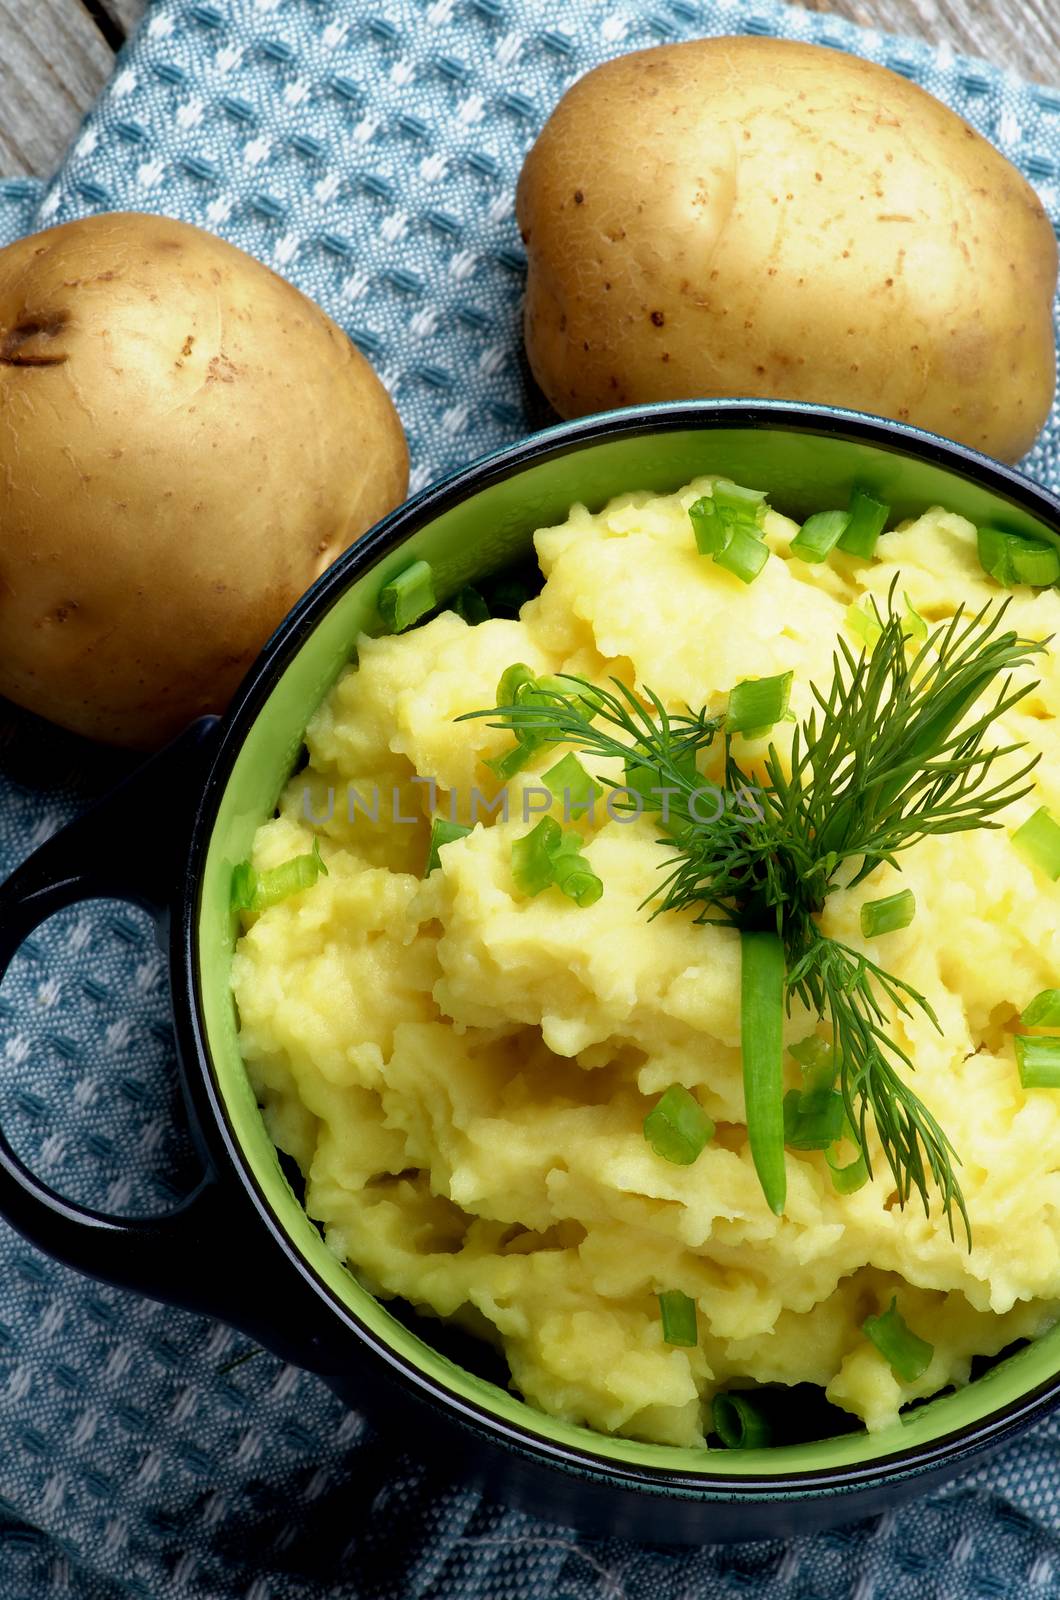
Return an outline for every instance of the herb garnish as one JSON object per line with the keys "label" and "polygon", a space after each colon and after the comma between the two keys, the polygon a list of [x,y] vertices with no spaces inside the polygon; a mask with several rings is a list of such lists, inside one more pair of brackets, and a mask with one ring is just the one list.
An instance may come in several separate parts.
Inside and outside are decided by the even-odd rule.
{"label": "herb garnish", "polygon": [[[1046,646],[1001,629],[1008,601],[968,616],[962,608],[921,643],[910,641],[906,620],[895,611],[893,585],[883,614],[873,602],[880,631],[875,646],[856,655],[840,637],[829,690],[811,686],[815,707],[795,730],[789,759],[769,745],[762,781],[739,765],[730,735],[724,736],[724,784],[728,799],[749,796],[749,803],[724,804],[703,821],[704,781],[689,760],[712,745],[725,720],[702,711],[671,715],[650,688],[639,696],[615,678],[612,691],[563,674],[564,691],[467,715],[498,718],[494,725],[551,743],[570,742],[584,755],[621,756],[628,774],[644,774],[652,786],[634,785],[647,806],[660,814],[675,850],[651,914],[697,908],[696,921],[732,925],[743,937],[744,1076],[750,1146],[768,1203],[779,1215],[785,1203],[779,1007],[797,1000],[829,1023],[849,1132],[871,1177],[866,1125],[871,1114],[902,1207],[915,1188],[929,1211],[929,1183],[938,1189],[952,1237],[956,1208],[971,1239],[966,1207],[953,1167],[960,1160],[943,1130],[897,1069],[914,1063],[887,1031],[887,1003],[907,1017],[918,1009],[940,1027],[928,998],[860,952],[823,933],[817,919],[830,893],[859,883],[924,837],[999,826],[993,816],[1029,791],[1035,756],[1004,776],[996,766],[1024,746],[986,743],[990,729],[1035,686],[1013,687],[1010,674]],[[990,708],[969,718],[977,701],[996,685]]]}

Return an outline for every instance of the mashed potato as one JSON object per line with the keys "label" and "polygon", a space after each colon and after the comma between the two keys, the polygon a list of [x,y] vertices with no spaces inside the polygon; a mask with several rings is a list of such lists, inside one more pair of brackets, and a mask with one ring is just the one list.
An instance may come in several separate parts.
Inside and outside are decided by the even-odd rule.
{"label": "mashed potato", "polygon": [[[876,1179],[849,1196],[836,1193],[823,1153],[787,1153],[788,1204],[779,1219],[766,1206],[746,1142],[739,1040],[739,945],[736,933],[671,912],[650,923],[642,907],[668,854],[650,817],[578,823],[604,895],[582,909],[553,889],[525,899],[512,883],[510,844],[527,830],[519,798],[558,757],[546,751],[510,785],[510,820],[479,810],[478,826],[441,850],[441,869],[422,877],[432,811],[470,823],[475,788],[491,801],[498,788],[480,762],[511,745],[511,735],[459,715],[494,704],[499,674],[511,664],[651,687],[671,710],[721,709],[737,681],[794,670],[793,712],[808,713],[811,682],[827,687],[849,606],[867,592],[885,600],[891,581],[932,622],[999,596],[977,563],[974,527],[940,508],[884,538],[874,563],[836,555],[817,567],[788,556],[796,525],[771,512],[765,526],[772,557],[750,587],[697,554],[686,512],[709,479],[667,497],[630,494],[535,535],[545,586],[517,620],[469,625],[449,611],[405,636],[368,639],[307,730],[309,761],[255,841],[254,866],[267,870],[321,841],[330,875],[248,922],[233,963],[243,1053],[273,1138],[306,1175],[306,1205],[332,1248],[372,1290],[461,1322],[504,1346],[515,1386],[535,1407],[593,1428],[682,1445],[702,1444],[710,1395],[735,1381],[814,1383],[873,1430],[893,1421],[903,1403],[968,1379],[971,1359],[1037,1333],[1054,1318],[1060,1293],[1060,1091],[1023,1091],[1010,1038],[1020,1008],[1060,978],[1060,889],[1012,848],[1010,830],[1041,803],[1060,811],[1060,664],[1052,652],[1035,663],[1042,686],[1007,717],[1004,730],[1043,754],[1034,794],[1009,809],[1002,829],[923,841],[857,889],[830,897],[822,926],[858,949],[860,903],[911,885],[919,911],[910,927],[875,940],[872,953],[932,1001],[943,1035],[922,1016],[895,1020],[895,1035],[916,1063],[915,1086],[959,1150],[973,1246],[914,1203],[900,1210],[877,1146]],[[674,1082],[693,1090],[718,1129],[693,1166],[677,1167],[653,1154],[641,1127],[654,1098]],[[900,1381],[861,1329],[895,1295],[907,1324],[935,1347],[930,1366],[914,1384]],[[672,1288],[696,1299],[700,1337],[694,1350],[664,1343],[656,1293]],[[1034,638],[1060,633],[1060,594],[1020,590],[1011,602],[1011,624]],[[815,1029],[805,1012],[786,1024],[789,1043]],[[761,757],[763,742],[737,741],[745,763]]]}

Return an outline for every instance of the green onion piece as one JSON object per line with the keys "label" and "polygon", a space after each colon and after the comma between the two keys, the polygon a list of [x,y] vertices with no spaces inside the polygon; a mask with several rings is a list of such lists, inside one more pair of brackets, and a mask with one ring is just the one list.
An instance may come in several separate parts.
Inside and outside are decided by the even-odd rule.
{"label": "green onion piece", "polygon": [[547,705],[554,703],[549,697],[559,696],[568,700],[572,697],[575,687],[569,680],[557,675],[543,675],[535,680],[534,689],[541,692],[536,700],[530,691],[524,692],[523,699],[529,697],[532,703]]}
{"label": "green onion piece", "polygon": [[845,1108],[842,1095],[833,1089],[822,1091],[809,1091],[791,1090],[783,1098],[784,1142],[787,1147],[800,1150],[825,1150],[840,1138],[845,1126]]}
{"label": "green onion piece", "polygon": [[1060,878],[1060,824],[1046,806],[1042,806],[1012,834],[1012,842],[1031,862],[1043,871],[1054,881]]}
{"label": "green onion piece", "polygon": [[656,1155],[676,1165],[692,1165],[715,1133],[714,1123],[688,1089],[675,1083],[660,1098],[643,1120],[644,1136]]}
{"label": "green onion piece", "polygon": [[503,783],[519,772],[533,759],[538,747],[521,741],[497,757],[483,758],[483,765],[493,772]]}
{"label": "green onion piece", "polygon": [[272,869],[257,874],[247,861],[233,870],[232,903],[235,908],[259,912],[279,903],[296,893],[313,886],[319,877],[328,875],[328,869],[320,853],[320,840],[316,837],[312,852],[298,856]]}
{"label": "green onion piece", "polygon": [[712,486],[713,504],[722,515],[738,521],[759,524],[766,510],[766,492],[745,487],[725,478],[718,478]]}
{"label": "green onion piece", "polygon": [[557,874],[556,883],[567,898],[571,900],[581,908],[586,908],[594,904],[603,896],[603,882],[585,863],[585,867],[576,871],[572,870],[562,877]]}
{"label": "green onion piece", "polygon": [[603,894],[603,882],[593,871],[587,859],[578,853],[582,841],[576,833],[564,834],[559,846],[553,853],[553,881],[565,896],[584,908],[596,903]]}
{"label": "green onion piece", "polygon": [[602,690],[588,683],[572,684],[568,682],[565,687],[565,693],[573,698],[578,702],[593,716],[598,715],[605,703]]}
{"label": "green onion piece", "polygon": [[849,506],[849,520],[838,541],[839,548],[845,552],[866,559],[871,558],[875,553],[877,543],[890,514],[890,507],[859,489],[854,489]]}
{"label": "green onion piece", "polygon": [[1060,1039],[1053,1037],[1015,1036],[1014,1042],[1020,1078],[1023,1088],[1047,1088],[1060,1087]]}
{"label": "green onion piece", "polygon": [[233,911],[252,910],[257,889],[258,875],[249,860],[237,864],[233,869],[230,896],[230,904]]}
{"label": "green onion piece", "polygon": [[725,1447],[732,1449],[751,1449],[769,1446],[773,1432],[759,1409],[746,1395],[736,1391],[715,1394],[712,1403],[712,1429]]}
{"label": "green onion piece", "polygon": [[1013,569],[1018,583],[1034,587],[1048,587],[1060,581],[1060,553],[1054,546],[1028,539],[1022,541],[1019,549],[1014,550],[1012,557]]}
{"label": "green onion piece", "polygon": [[902,929],[910,925],[916,914],[916,901],[912,889],[906,889],[883,898],[864,903],[861,908],[860,919],[862,936],[868,939],[878,937],[884,934]]}
{"label": "green onion piece", "polygon": [[788,710],[794,673],[789,671],[776,676],[740,682],[731,690],[725,724],[728,733],[755,733],[767,731],[783,718]]}
{"label": "green onion piece", "polygon": [[432,822],[429,849],[424,875],[429,876],[440,864],[439,847],[471,834],[471,828],[436,816]]}
{"label": "green onion piece", "polygon": [[514,881],[521,892],[532,897],[554,884],[569,898],[582,908],[594,904],[603,894],[603,884],[586,859],[578,853],[582,842],[581,837],[575,832],[563,833],[555,819],[544,817],[528,834],[514,841],[511,847],[511,864]]}
{"label": "green onion piece", "polygon": [[808,563],[815,564],[824,561],[832,549],[841,539],[849,523],[851,513],[837,510],[820,512],[813,515],[804,523],[790,547],[791,553]]}
{"label": "green onion piece", "polygon": [[807,1092],[825,1091],[833,1088],[837,1070],[834,1047],[815,1033],[789,1047],[789,1052],[799,1065]]}
{"label": "green onion piece", "polygon": [[671,1290],[658,1293],[664,1342],[668,1345],[691,1348],[698,1344],[697,1312],[696,1302],[680,1290]]}
{"label": "green onion piece", "polygon": [[918,643],[925,643],[928,637],[929,630],[927,621],[921,616],[913,605],[908,594],[904,594],[907,616],[904,630],[905,635]]}
{"label": "green onion piece", "polygon": [[1060,581],[1060,553],[1053,545],[990,527],[982,527],[977,530],[978,556],[983,569],[1005,587],[1014,587],[1021,584],[1036,587],[1047,587]]}
{"label": "green onion piece", "polygon": [[871,653],[882,635],[883,626],[876,614],[866,605],[852,604],[848,609],[846,615],[847,626],[861,641],[866,650]]}
{"label": "green onion piece", "polygon": [[715,563],[734,574],[746,584],[750,584],[759,574],[769,558],[769,549],[763,541],[741,524],[735,524],[732,529],[731,536],[724,548],[716,552],[713,557]]}
{"label": "green onion piece", "polygon": [[783,1037],[785,954],[782,940],[774,933],[741,933],[741,1033],[746,1117],[752,1157],[767,1204],[776,1215],[782,1215],[786,1198],[786,1176],[784,1146],[783,1069]]}
{"label": "green onion piece", "polygon": [[273,869],[259,874],[254,909],[263,909],[278,903],[293,894],[313,886],[321,875],[328,876],[328,870],[320,852],[320,840],[315,838],[312,853],[299,856]]}
{"label": "green onion piece", "polygon": [[451,609],[471,627],[490,619],[490,610],[483,596],[472,586],[467,586],[456,594],[451,603]]}
{"label": "green onion piece", "polygon": [[869,1178],[868,1166],[864,1152],[860,1150],[854,1160],[846,1165],[840,1164],[836,1153],[831,1149],[826,1152],[825,1158],[830,1170],[833,1187],[840,1194],[848,1194],[856,1192],[868,1182]]}
{"label": "green onion piece", "polygon": [[513,841],[511,848],[511,868],[516,886],[525,895],[534,897],[554,882],[553,856],[561,840],[561,828],[555,820],[546,816],[541,819],[529,833]]}
{"label": "green onion piece", "polygon": [[699,552],[704,555],[714,555],[725,548],[731,536],[732,524],[722,516],[711,498],[705,496],[693,503],[688,512]]}
{"label": "green onion piece", "polygon": [[400,633],[435,607],[436,602],[432,569],[426,561],[418,560],[397,574],[384,585],[378,597],[378,610],[387,628],[394,633]]}
{"label": "green onion piece", "polygon": [[1048,989],[1038,994],[1023,1011],[1020,1020],[1024,1025],[1032,1027],[1060,1027],[1060,989]]}
{"label": "green onion piece", "polygon": [[861,1329],[888,1362],[895,1375],[904,1382],[914,1382],[925,1372],[933,1357],[934,1347],[911,1331],[897,1309],[894,1295],[887,1311],[877,1316],[868,1316]]}
{"label": "green onion piece", "polygon": [[[547,708],[554,705],[556,696],[570,697],[570,686],[557,678],[544,677],[520,683],[515,689],[514,702],[518,707],[530,707],[534,706]],[[542,748],[553,742],[539,728],[528,726],[518,726],[514,729],[517,740],[531,750]]]}
{"label": "green onion piece", "polygon": [[563,804],[565,817],[584,811],[590,811],[595,803],[603,794],[603,790],[590,776],[575,755],[571,751],[543,775],[543,782],[557,800]]}
{"label": "green onion piece", "polygon": [[502,673],[497,686],[495,703],[497,707],[514,707],[518,702],[519,691],[527,685],[533,685],[535,681],[534,673],[525,663],[518,662],[511,665]]}
{"label": "green onion piece", "polygon": [[984,571],[1007,587],[1015,585],[1015,576],[1011,560],[1013,536],[1001,530],[986,526],[977,529],[977,549],[979,562]]}

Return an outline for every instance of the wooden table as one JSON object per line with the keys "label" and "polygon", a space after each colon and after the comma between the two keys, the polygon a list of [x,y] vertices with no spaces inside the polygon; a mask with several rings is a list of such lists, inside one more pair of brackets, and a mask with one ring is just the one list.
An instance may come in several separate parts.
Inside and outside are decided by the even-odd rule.
{"label": "wooden table", "polygon": [[[0,177],[22,174],[51,175],[84,114],[112,70],[114,54],[144,13],[147,0],[0,0]],[[1039,81],[1060,81],[1060,5],[1057,0],[803,0],[811,9],[833,13],[886,30],[917,35],[936,42],[947,40],[960,52],[977,55]]]}

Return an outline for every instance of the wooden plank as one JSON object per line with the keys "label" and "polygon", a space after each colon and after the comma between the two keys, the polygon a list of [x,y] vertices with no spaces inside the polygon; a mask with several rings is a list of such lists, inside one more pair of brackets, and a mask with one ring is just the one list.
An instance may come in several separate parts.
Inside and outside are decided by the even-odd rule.
{"label": "wooden plank", "polygon": [[113,55],[84,7],[68,0],[0,0],[0,173],[50,175],[67,148],[86,109],[91,105],[113,69]]}
{"label": "wooden plank", "polygon": [[976,56],[1035,81],[1060,83],[1060,9],[1054,0],[799,0],[810,10],[844,16],[848,19],[887,32],[917,36],[931,43],[949,42],[958,53]]}
{"label": "wooden plank", "polygon": [[100,7],[123,31],[127,35],[131,33],[140,20],[147,6],[147,0],[98,0]]}

